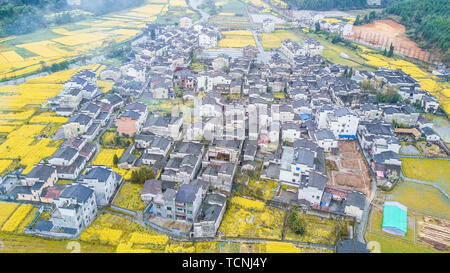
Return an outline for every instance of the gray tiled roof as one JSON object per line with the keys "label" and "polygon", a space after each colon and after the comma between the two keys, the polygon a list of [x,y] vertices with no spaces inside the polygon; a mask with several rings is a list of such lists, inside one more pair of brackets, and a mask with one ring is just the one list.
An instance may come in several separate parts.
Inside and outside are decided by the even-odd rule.
{"label": "gray tiled roof", "polygon": [[65,188],[58,198],[76,199],[78,203],[83,203],[92,195],[94,191],[91,189],[87,187],[80,185],[73,185]]}
{"label": "gray tiled roof", "polygon": [[97,180],[100,182],[106,182],[110,176],[112,171],[102,167],[100,167],[96,166],[88,170],[82,178],[82,180],[84,179]]}
{"label": "gray tiled roof", "polygon": [[56,170],[54,167],[47,165],[37,165],[39,166],[35,166],[26,176],[28,178],[37,178],[41,181],[47,181],[48,179]]}
{"label": "gray tiled roof", "polygon": [[182,184],[178,189],[178,191],[176,195],[176,202],[183,203],[191,203],[196,200],[195,199],[197,193],[200,189],[201,187],[198,185],[186,184]]}
{"label": "gray tiled roof", "polygon": [[312,167],[314,163],[314,153],[308,150],[302,149],[298,149],[294,152],[296,153],[295,158],[296,163],[307,165],[307,166]]}

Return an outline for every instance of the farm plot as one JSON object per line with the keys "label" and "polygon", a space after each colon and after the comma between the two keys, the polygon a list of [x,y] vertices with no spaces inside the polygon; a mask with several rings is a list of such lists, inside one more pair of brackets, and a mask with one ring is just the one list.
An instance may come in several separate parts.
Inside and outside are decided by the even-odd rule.
{"label": "farm plot", "polygon": [[282,239],[281,238],[282,229],[285,212],[278,209],[265,206],[264,202],[256,201],[240,197],[233,197],[226,211],[222,222],[219,228],[219,232],[221,232],[226,236],[240,236],[249,237]]}
{"label": "farm plot", "polygon": [[0,227],[4,226],[3,225],[19,206],[20,205],[15,203],[1,202],[0,200]]}
{"label": "farm plot", "polygon": [[217,24],[220,28],[225,28],[230,29],[228,28],[237,29],[245,29],[250,27],[250,22],[247,16],[239,16],[233,15],[235,16],[223,15],[215,15],[210,18],[209,22]]}
{"label": "farm plot", "polygon": [[344,221],[340,221],[329,219],[324,218],[312,215],[308,215],[303,213],[299,213],[300,217],[305,221],[306,225],[306,230],[305,234],[301,235],[294,233],[287,225],[285,232],[285,240],[295,240],[316,243],[321,243],[334,244],[336,241],[336,237],[337,229],[341,228],[347,231],[350,224]]}
{"label": "farm plot", "polygon": [[262,197],[264,200],[268,200],[273,199],[276,193],[275,190],[279,184],[275,181],[267,180],[260,180],[250,179],[248,186],[251,189],[261,193]]}
{"label": "farm plot", "polygon": [[445,160],[431,159],[407,158],[402,158],[402,171],[405,176],[413,179],[417,179],[432,182],[441,187],[447,192],[450,192],[450,161]]}
{"label": "farm plot", "polygon": [[265,50],[269,50],[274,48],[278,48],[281,46],[281,42],[285,40],[285,39],[289,39],[295,42],[301,43],[302,39],[297,35],[293,32],[288,30],[277,30],[272,33],[264,33],[258,34],[258,35],[261,40],[263,47]]}
{"label": "farm plot", "polygon": [[33,209],[33,206],[29,204],[25,204],[27,205],[20,205],[8,219],[3,225],[1,229],[2,232],[12,232],[16,230],[21,223]]}
{"label": "farm plot", "polygon": [[240,30],[236,31],[225,31],[221,33],[225,36],[225,38],[220,40],[218,44],[219,47],[244,47],[248,45],[251,45],[256,46],[252,32],[245,30]]}
{"label": "farm plot", "polygon": [[113,163],[114,155],[116,155],[120,158],[124,152],[126,150],[124,149],[111,149],[101,148],[100,152],[94,160],[92,164],[95,165],[101,165],[109,167],[114,167],[114,161]]}
{"label": "farm plot", "polygon": [[6,172],[8,168],[13,162],[13,160],[0,160],[0,175],[1,175],[5,172]]}
{"label": "farm plot", "polygon": [[266,252],[269,253],[301,253],[301,249],[298,248],[293,245],[295,244],[284,242],[267,242],[266,245]]}
{"label": "farm plot", "polygon": [[339,154],[336,156],[328,154],[327,159],[336,163],[338,170],[330,170],[327,185],[334,187],[350,190],[357,190],[362,191],[365,195],[370,195],[370,186],[371,180],[366,166],[364,160],[359,152],[355,141],[341,141],[338,143],[339,147]]}
{"label": "farm plot", "polygon": [[450,250],[450,221],[443,219],[424,216],[423,221],[419,221],[419,233],[418,235],[421,241],[432,246],[436,249],[446,251]]}
{"label": "farm plot", "polygon": [[439,190],[431,186],[404,181],[391,192],[385,195],[385,201],[397,201],[408,207],[408,210],[414,210],[425,214],[439,217],[450,218],[450,202]]}
{"label": "farm plot", "polygon": [[[156,21],[156,16],[166,11],[169,5],[162,3],[160,4],[147,4],[137,8],[113,15],[99,16],[94,19],[90,19],[73,24],[69,24],[39,31],[35,33],[14,37],[9,37],[0,40],[0,79],[6,79],[24,76],[32,73],[42,68],[42,63],[48,66],[56,63],[60,63],[69,59],[102,47],[107,43],[114,41],[119,43],[138,35],[147,23]],[[173,6],[186,6],[185,0],[171,0]]]}
{"label": "farm plot", "polygon": [[141,197],[141,193],[143,185],[141,184],[137,184],[129,182],[123,182],[125,183],[122,187],[114,202],[115,205],[134,211],[139,211],[144,210],[145,206],[144,202],[142,202]]}
{"label": "farm plot", "polygon": [[[71,240],[56,240],[13,233],[1,233],[0,235],[2,239],[3,245],[2,249],[0,249],[0,252],[7,253],[70,253],[72,250],[72,248],[68,248],[68,244]],[[115,251],[115,246],[104,245],[96,243],[90,243],[79,241],[80,245],[80,253],[111,253]]]}
{"label": "farm plot", "polygon": [[121,217],[107,213],[103,213],[80,235],[80,240],[91,243],[99,243],[103,245],[115,246],[115,251],[121,253],[136,252],[140,253],[149,252],[163,252],[168,242],[168,237],[157,233],[143,226],[137,224],[131,221]]}

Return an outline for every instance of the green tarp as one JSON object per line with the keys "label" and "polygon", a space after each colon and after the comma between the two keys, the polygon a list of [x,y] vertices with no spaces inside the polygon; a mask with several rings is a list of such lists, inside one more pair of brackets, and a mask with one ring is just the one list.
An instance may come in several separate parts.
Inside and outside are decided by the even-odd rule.
{"label": "green tarp", "polygon": [[384,204],[384,208],[382,228],[395,228],[401,231],[405,234],[407,231],[407,208],[402,205],[396,202],[387,202]]}

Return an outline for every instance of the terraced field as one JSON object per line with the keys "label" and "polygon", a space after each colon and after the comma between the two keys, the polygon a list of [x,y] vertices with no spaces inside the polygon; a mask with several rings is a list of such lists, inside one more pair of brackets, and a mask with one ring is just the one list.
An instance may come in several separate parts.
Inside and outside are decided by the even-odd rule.
{"label": "terraced field", "polygon": [[[125,11],[98,17],[75,23],[42,30],[26,35],[8,38],[0,40],[0,80],[19,77],[32,73],[42,68],[43,63],[48,66],[82,55],[86,54],[109,43],[114,42],[119,43],[136,36],[140,33],[142,28],[148,23],[154,22],[159,14],[164,14],[167,10],[169,5],[164,3],[151,3],[140,7]],[[185,7],[187,3],[183,0],[171,0],[170,6]]]}

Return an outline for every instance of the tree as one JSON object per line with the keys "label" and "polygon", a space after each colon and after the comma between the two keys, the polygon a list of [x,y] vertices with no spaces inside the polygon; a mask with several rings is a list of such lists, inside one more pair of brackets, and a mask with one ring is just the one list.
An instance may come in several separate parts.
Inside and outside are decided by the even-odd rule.
{"label": "tree", "polygon": [[119,161],[119,159],[116,153],[113,158],[113,163],[116,167],[118,163]]}
{"label": "tree", "polygon": [[359,15],[358,14],[355,20],[354,25],[361,25],[361,20]]}
{"label": "tree", "polygon": [[133,170],[131,174],[131,182],[134,183],[138,183],[139,181],[138,172],[134,170]]}
{"label": "tree", "polygon": [[317,22],[315,24],[315,32],[320,32],[321,28],[320,29],[320,24],[321,23]]}
{"label": "tree", "polygon": [[392,43],[391,43],[389,51],[387,54],[387,57],[392,57],[394,52],[394,47]]}
{"label": "tree", "polygon": [[289,226],[294,233],[301,235],[305,233],[306,231],[306,223],[304,219],[297,213],[297,208],[295,205],[293,209],[291,209],[288,219],[288,222]]}
{"label": "tree", "polygon": [[369,23],[369,19],[367,15],[367,13],[364,17],[363,22],[365,24]]}

